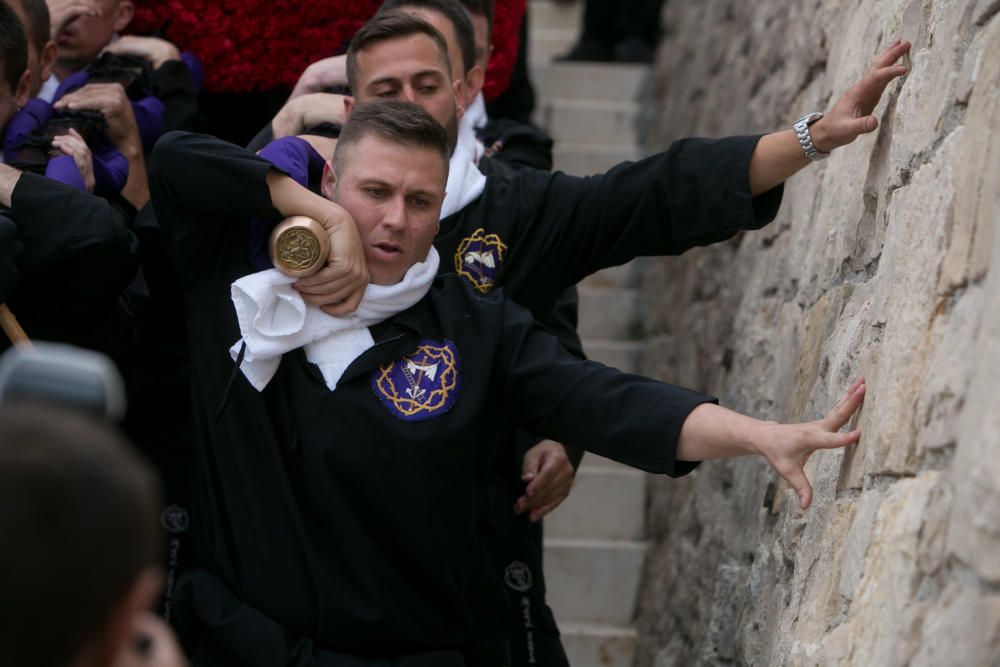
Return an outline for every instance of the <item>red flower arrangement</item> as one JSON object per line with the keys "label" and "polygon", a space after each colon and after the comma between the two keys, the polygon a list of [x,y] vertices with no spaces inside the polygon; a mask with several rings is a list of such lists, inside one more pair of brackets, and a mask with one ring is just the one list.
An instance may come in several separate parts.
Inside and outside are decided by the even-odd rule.
{"label": "red flower arrangement", "polygon": [[[306,66],[315,61],[343,51],[353,34],[380,7],[380,0],[301,1],[297,0],[139,0],[130,32],[149,34],[156,30],[183,50],[193,52],[204,64],[206,91],[240,93],[291,88]],[[517,54],[519,24],[525,10],[525,0],[497,0],[495,10],[494,51],[489,64],[485,89],[489,98],[506,89]]]}

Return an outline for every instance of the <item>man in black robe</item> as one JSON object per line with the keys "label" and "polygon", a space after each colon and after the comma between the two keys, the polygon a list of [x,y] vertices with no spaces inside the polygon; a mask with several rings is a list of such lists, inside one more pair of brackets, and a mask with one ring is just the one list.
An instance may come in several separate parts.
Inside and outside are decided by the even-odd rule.
{"label": "man in black robe", "polygon": [[[248,251],[251,219],[306,215],[321,222],[333,243],[365,261],[338,269],[390,288],[423,263],[437,260],[433,245],[447,172],[448,140],[441,126],[414,104],[387,102],[359,107],[343,130],[332,165],[325,171],[323,191],[332,201],[310,192],[257,156],[209,137],[176,133],[163,138],[154,152],[151,169],[152,200],[183,282],[192,364],[196,440],[194,478],[202,568],[185,575],[177,608],[196,665],[309,665],[336,667],[370,665],[505,665],[505,645],[493,627],[475,627],[470,608],[492,597],[498,607],[506,603],[477,536],[493,455],[511,421],[539,435],[570,441],[645,470],[680,476],[700,460],[760,453],[797,489],[808,487],[801,467],[813,450],[856,443],[859,433],[836,434],[861,403],[865,387],[860,379],[826,419],[805,425],[769,425],[721,408],[710,397],[576,359],[499,291],[484,295],[456,276],[438,277],[415,304],[366,327],[339,317],[372,342],[330,382],[323,358],[309,358],[309,345],[283,354],[262,383],[233,343],[251,335],[234,314],[232,284],[254,271]],[[307,309],[310,317],[325,316],[318,308]],[[642,241],[635,233],[622,244]]]}

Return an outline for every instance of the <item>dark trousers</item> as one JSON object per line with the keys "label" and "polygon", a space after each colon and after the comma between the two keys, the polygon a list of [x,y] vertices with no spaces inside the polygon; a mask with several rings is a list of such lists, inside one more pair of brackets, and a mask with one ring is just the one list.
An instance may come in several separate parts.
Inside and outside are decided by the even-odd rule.
{"label": "dark trousers", "polygon": [[602,42],[610,46],[627,37],[638,37],[646,41],[654,46],[658,38],[660,12],[664,0],[633,0],[629,1],[615,0],[586,0],[583,22],[583,38]]}
{"label": "dark trousers", "polygon": [[[545,584],[543,572],[543,531],[541,523],[531,524],[526,514],[514,515],[513,505],[525,488],[520,479],[520,455],[515,467],[507,472],[512,476],[496,477],[487,525],[483,532],[485,544],[507,594],[510,667],[524,667],[535,665],[546,667],[569,667],[555,619],[545,600]],[[521,452],[534,441],[523,432],[517,437],[529,440],[518,448]]]}

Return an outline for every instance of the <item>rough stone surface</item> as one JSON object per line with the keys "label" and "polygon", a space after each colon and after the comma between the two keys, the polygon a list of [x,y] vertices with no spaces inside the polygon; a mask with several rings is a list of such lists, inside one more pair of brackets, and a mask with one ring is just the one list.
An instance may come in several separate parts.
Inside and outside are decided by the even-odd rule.
{"label": "rough stone surface", "polygon": [[881,127],[788,181],[780,214],[767,228],[678,258],[643,261],[640,288],[648,295],[641,328],[648,337],[642,372],[713,393],[726,405],[762,418],[786,421],[815,419],[830,408],[857,374],[866,376],[869,392],[855,425],[864,433],[859,447],[817,453],[806,468],[815,488],[814,506],[803,513],[786,485],[761,461],[712,462],[684,480],[652,479],[647,520],[651,540],[640,603],[638,665],[868,666],[1000,665],[1000,232],[1000,3],[995,0],[760,0],[707,0],[696,3],[668,2],[644,134],[645,149],[655,150],[682,136],[720,136],[788,126],[803,112],[826,108],[866,70],[875,54],[898,36],[914,42],[908,77],[890,85],[876,111]]}

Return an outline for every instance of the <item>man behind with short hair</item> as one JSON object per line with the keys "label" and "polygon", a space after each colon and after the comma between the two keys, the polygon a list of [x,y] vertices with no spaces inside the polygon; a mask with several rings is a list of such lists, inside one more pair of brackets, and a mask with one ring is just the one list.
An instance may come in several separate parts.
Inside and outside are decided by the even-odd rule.
{"label": "man behind with short hair", "polygon": [[0,662],[11,667],[179,667],[184,664],[167,629],[147,613],[161,587],[158,482],[150,469],[110,428],[90,418],[50,406],[0,407],[0,533],[3,537],[0,566]]}
{"label": "man behind with short hair", "polygon": [[[576,359],[502,293],[481,294],[457,276],[438,276],[434,241],[448,173],[449,138],[427,111],[405,101],[360,105],[344,127],[319,197],[253,154],[210,137],[175,133],[163,138],[154,152],[151,173],[152,203],[168,237],[184,288],[193,379],[197,539],[205,558],[202,569],[185,574],[177,600],[178,617],[192,632],[195,664],[265,667],[282,664],[489,667],[507,664],[504,595],[478,538],[478,525],[486,509],[492,458],[511,425],[587,448],[647,471],[685,475],[701,459],[761,454],[799,491],[803,508],[812,500],[801,466],[815,449],[856,443],[860,433],[836,434],[864,398],[861,379],[825,421],[789,426],[760,422],[719,407],[707,396]],[[303,214],[321,222],[333,243],[362,256],[366,266],[343,267],[372,278],[352,317],[332,317],[299,301],[287,278],[273,270],[255,273],[248,251],[251,218],[275,219]],[[499,618],[493,626],[471,612],[492,599]]]}

